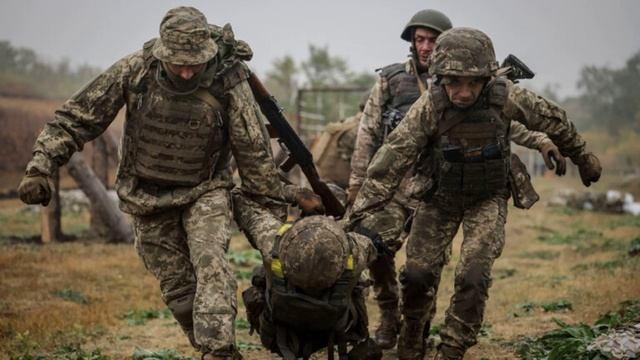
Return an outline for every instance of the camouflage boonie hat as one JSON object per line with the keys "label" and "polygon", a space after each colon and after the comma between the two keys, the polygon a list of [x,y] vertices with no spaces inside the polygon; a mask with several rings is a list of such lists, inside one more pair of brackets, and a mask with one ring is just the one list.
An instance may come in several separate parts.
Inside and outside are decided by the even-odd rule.
{"label": "camouflage boonie hat", "polygon": [[279,254],[285,279],[294,285],[306,291],[313,292],[326,289],[332,286],[340,276],[346,267],[346,262],[350,252],[347,237],[343,230],[333,218],[318,215],[306,217],[296,222],[280,239]]}
{"label": "camouflage boonie hat", "polygon": [[162,61],[178,65],[194,65],[206,63],[216,55],[218,48],[211,36],[210,29],[206,18],[203,13],[192,7],[177,7],[168,11],[164,17],[160,25],[160,37],[153,46],[152,54],[158,59]]}
{"label": "camouflage boonie hat", "polygon": [[493,75],[498,68],[494,49],[491,40],[486,34],[479,30],[471,28],[459,27],[444,32],[437,38],[430,60],[429,75],[452,76],[468,76],[489,77]]}

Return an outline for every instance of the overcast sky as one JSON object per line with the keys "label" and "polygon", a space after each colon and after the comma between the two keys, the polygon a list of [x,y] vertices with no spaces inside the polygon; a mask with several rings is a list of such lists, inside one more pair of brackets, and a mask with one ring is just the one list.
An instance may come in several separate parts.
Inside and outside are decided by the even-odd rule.
{"label": "overcast sky", "polygon": [[620,67],[632,55],[640,50],[640,0],[528,0],[400,1],[372,0],[364,1],[332,0],[314,1],[292,0],[179,1],[167,0],[60,0],[56,1],[34,0],[1,0],[0,5],[0,40],[9,40],[13,45],[31,48],[48,60],[55,61],[67,58],[74,64],[86,63],[105,68],[123,56],[140,48],[145,41],[157,35],[160,21],[167,10],[177,5],[192,5],[203,11],[211,23],[222,25],[230,21],[238,38],[249,42],[255,54],[249,66],[263,74],[275,58],[288,54],[299,60],[307,57],[309,44],[328,46],[331,54],[346,58],[354,70],[374,71],[378,67],[403,60],[408,52],[408,44],[399,38],[404,25],[417,10],[432,8],[445,12],[456,26],[469,26],[481,29],[492,38],[499,60],[511,52],[524,60],[537,74],[531,84],[538,89],[549,83],[558,83],[561,96],[577,93],[575,85],[581,68],[586,65]]}

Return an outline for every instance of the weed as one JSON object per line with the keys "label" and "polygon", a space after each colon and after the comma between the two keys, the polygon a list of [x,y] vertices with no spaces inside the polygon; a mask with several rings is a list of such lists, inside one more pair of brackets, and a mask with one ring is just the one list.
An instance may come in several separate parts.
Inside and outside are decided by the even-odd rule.
{"label": "weed", "polygon": [[242,318],[236,318],[235,323],[236,330],[237,329],[242,329],[242,330],[251,328],[250,327],[250,323],[246,320]]}
{"label": "weed", "polygon": [[625,226],[636,227],[640,227],[640,217],[632,215],[624,215],[617,217],[615,221],[614,221],[609,224],[609,228],[615,228]]}
{"label": "weed", "polygon": [[95,349],[90,352],[84,351],[79,344],[68,344],[58,347],[54,352],[55,358],[65,359],[82,360],[106,360],[109,358],[99,349]]}
{"label": "weed", "polygon": [[562,275],[555,275],[557,276],[552,276],[550,279],[550,284],[553,286],[559,285],[563,281],[571,279],[571,277],[570,276]]}
{"label": "weed", "polygon": [[577,325],[570,325],[558,319],[553,319],[559,328],[547,332],[539,337],[527,337],[515,344],[515,351],[519,358],[528,360],[549,359],[610,359],[611,355],[595,350],[588,350],[587,346],[600,335],[606,333],[611,329],[626,323],[637,321],[640,317],[640,300],[632,300],[621,303],[622,309],[618,312],[610,312],[605,314],[591,326],[581,323]]}
{"label": "weed", "polygon": [[497,269],[493,271],[493,278],[496,279],[503,279],[508,278],[513,276],[517,273],[517,269],[507,268],[505,269]]}
{"label": "weed", "polygon": [[64,288],[66,289],[52,291],[51,294],[65,300],[74,302],[80,304],[86,305],[90,303],[90,302],[86,295],[80,291],[68,288]]}
{"label": "weed", "polygon": [[630,256],[635,256],[640,255],[640,237],[637,237],[632,240],[631,240],[629,248],[628,253]]}
{"label": "weed", "polygon": [[554,251],[550,251],[540,250],[541,251],[537,251],[525,252],[520,254],[519,257],[523,258],[532,259],[551,260],[556,258],[560,255],[559,253]]}
{"label": "weed", "polygon": [[632,262],[635,263],[635,258],[631,259],[626,257],[620,257],[615,259],[604,261],[596,261],[591,263],[585,264],[578,264],[571,269],[578,271],[583,271],[592,269],[599,270],[608,270],[610,271],[620,267],[622,267]]}
{"label": "weed", "polygon": [[478,332],[478,337],[489,337],[492,326],[491,324],[487,323],[483,323],[481,326],[480,330]]}
{"label": "weed", "polygon": [[548,303],[543,303],[540,305],[545,312],[571,311],[573,310],[573,306],[571,302],[567,300],[563,299],[560,299],[562,300],[547,302]]}
{"label": "weed", "polygon": [[249,270],[236,269],[234,272],[236,279],[240,281],[245,280],[250,280],[253,274],[253,271]]}
{"label": "weed", "polygon": [[435,324],[434,326],[433,324],[429,330],[429,335],[434,336],[439,335],[442,325],[443,324]]}
{"label": "weed", "polygon": [[565,235],[559,233],[554,231],[550,233],[539,235],[538,238],[539,240],[549,244],[559,245],[564,244],[571,244],[582,243],[589,240],[600,238],[602,237],[602,233],[600,232],[585,228],[579,227],[573,233]]}
{"label": "weed", "polygon": [[233,251],[229,251],[226,255],[227,259],[232,263],[242,266],[246,266],[257,265],[262,263],[260,252],[252,249],[252,250]]}
{"label": "weed", "polygon": [[259,350],[263,348],[261,344],[254,343],[252,342],[238,341],[237,344],[239,350]]}
{"label": "weed", "polygon": [[126,319],[129,325],[144,325],[148,320],[155,319],[166,319],[171,318],[171,314],[170,309],[166,308],[162,310],[158,310],[148,309],[150,310],[137,309],[129,310],[119,318]]}
{"label": "weed", "polygon": [[156,351],[151,351],[139,348],[136,348],[133,355],[131,356],[131,360],[196,360],[191,357],[178,354],[176,350],[172,349],[164,349]]}

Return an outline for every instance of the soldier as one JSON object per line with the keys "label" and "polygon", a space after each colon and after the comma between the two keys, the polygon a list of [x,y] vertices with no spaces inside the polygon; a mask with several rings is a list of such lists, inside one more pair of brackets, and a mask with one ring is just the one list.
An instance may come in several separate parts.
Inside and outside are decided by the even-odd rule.
{"label": "soldier", "polygon": [[234,323],[237,307],[235,278],[225,257],[230,238],[231,202],[229,190],[232,186],[229,164],[231,152],[235,158],[242,181],[242,192],[275,213],[284,215],[283,195],[259,110],[247,82],[248,70],[242,60],[249,60],[253,54],[247,44],[235,39],[229,23],[222,28],[209,24],[201,11],[191,7],[178,7],[168,11],[160,25],[160,37],[146,42],[143,49],[121,59],[69,99],[46,126],[36,141],[33,158],[19,187],[20,198],[28,204],[47,203],[50,197],[49,176],[86,143],[103,133],[121,108],[126,105],[126,119],[116,185],[121,209],[132,216],[136,236],[135,246],[146,268],[159,280],[162,297],[194,347],[203,354],[203,360],[240,358],[235,342]]}
{"label": "soldier", "polygon": [[[255,248],[262,252],[264,265],[257,267],[252,278],[252,286],[243,292],[243,298],[251,328],[259,333],[262,344],[271,351],[289,360],[301,357],[307,359],[315,352],[325,347],[329,348],[329,358],[333,357],[334,343],[337,347],[340,359],[381,359],[382,352],[375,342],[369,338],[367,316],[364,293],[367,283],[361,279],[361,273],[383,248],[382,240],[359,228],[372,239],[354,232],[345,234],[341,225],[330,217],[315,215],[303,217],[292,225],[285,223],[241,193],[233,190],[234,218]],[[292,186],[285,186],[285,196],[292,204],[297,203],[302,209],[303,214],[316,212],[320,203],[319,197],[309,190]],[[354,348],[347,354],[346,344],[351,344]],[[336,186],[333,191],[342,190]]]}
{"label": "soldier", "polygon": [[313,144],[311,150],[319,176],[323,179],[331,182],[346,190],[349,184],[349,179],[351,171],[351,160],[355,145],[358,129],[365,105],[369,95],[367,92],[361,100],[359,106],[359,112],[352,116],[337,122],[333,122],[328,124],[323,132]]}
{"label": "soldier", "polygon": [[[599,179],[601,169],[597,157],[585,151],[585,141],[579,136],[563,110],[553,103],[496,75],[497,65],[491,40],[481,31],[467,28],[454,28],[442,34],[436,42],[429,72],[435,76],[434,86],[420,97],[374,157],[367,171],[368,176],[354,204],[351,221],[355,224],[374,216],[389,202],[406,172],[416,161],[429,162],[435,184],[429,198],[419,204],[407,242],[407,263],[402,275],[402,309],[403,317],[397,355],[402,359],[421,359],[424,354],[424,345],[421,334],[438,286],[447,251],[460,225],[464,232],[461,254],[455,273],[455,291],[440,332],[442,340],[437,356],[442,359],[461,359],[468,348],[476,343],[476,337],[481,325],[491,279],[491,266],[503,249],[509,187],[507,182],[510,154],[508,135],[511,121],[517,121],[534,130],[546,132],[564,155],[570,158],[578,167],[582,181],[587,186]],[[426,151],[431,156],[418,156]]]}
{"label": "soldier", "polygon": [[[351,173],[349,183],[349,203],[353,202],[366,176],[367,167],[376,151],[380,148],[385,138],[397,125],[411,106],[429,87],[428,60],[438,35],[452,26],[448,17],[437,10],[423,10],[416,13],[406,25],[401,35],[402,39],[411,43],[411,55],[405,63],[392,64],[381,69],[378,80],[371,91],[358,131],[356,143],[351,162]],[[416,185],[409,172],[394,199],[376,216],[365,219],[361,225],[377,232],[382,236],[391,252],[389,256],[381,256],[370,267],[371,275],[374,281],[375,297],[380,308],[381,318],[375,333],[376,340],[382,348],[389,349],[395,347],[400,319],[398,305],[399,300],[394,255],[402,247],[403,231],[416,207],[411,200],[415,195],[428,190],[423,182]],[[553,143],[542,133],[528,131],[523,125],[514,122],[511,129],[511,140],[522,146],[540,150],[547,164],[553,169],[552,157],[557,161],[557,173],[564,174],[564,160]],[[430,319],[427,320],[424,332],[428,335]],[[433,316],[435,309],[435,303],[430,312]]]}

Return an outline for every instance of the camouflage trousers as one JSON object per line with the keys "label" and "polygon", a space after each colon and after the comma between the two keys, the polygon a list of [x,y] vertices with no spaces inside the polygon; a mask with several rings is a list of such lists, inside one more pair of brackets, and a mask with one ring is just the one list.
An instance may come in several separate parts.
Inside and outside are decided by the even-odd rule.
{"label": "camouflage trousers", "polygon": [[395,253],[403,246],[403,233],[405,224],[410,214],[410,210],[400,203],[393,199],[385,208],[363,219],[361,224],[362,226],[373,230],[380,234],[389,250],[394,255],[386,254],[380,255],[375,261],[370,264],[369,269],[371,277],[374,283],[374,297],[381,309],[386,310],[397,309],[399,300],[399,293],[395,263]]}
{"label": "camouflage trousers", "polygon": [[231,206],[229,192],[225,189],[217,189],[205,193],[190,205],[147,216],[134,216],[135,243],[137,251],[145,266],[159,281],[163,299],[189,338],[193,346],[203,353],[208,352],[222,356],[230,356],[235,350],[235,335],[234,324],[237,308],[236,290],[237,284],[225,254],[228,249],[230,238],[230,222]]}
{"label": "camouflage trousers", "polygon": [[491,270],[494,260],[500,256],[505,242],[505,224],[507,212],[507,196],[502,194],[471,202],[459,196],[450,196],[436,195],[427,203],[421,203],[416,212],[412,228],[407,241],[407,263],[401,275],[403,307],[402,312],[405,319],[425,322],[435,298],[443,267],[448,260],[451,243],[461,224],[464,235],[460,258],[455,270],[455,289],[446,313],[445,322],[440,332],[443,347],[448,348],[452,358],[462,357],[467,348],[475,344],[477,335],[482,323],[485,306],[491,281]]}
{"label": "camouflage trousers", "polygon": [[284,222],[267,209],[248,197],[236,188],[232,192],[234,218],[239,228],[245,235],[253,247],[261,252],[262,257],[264,264],[270,264],[271,253],[277,232]]}

